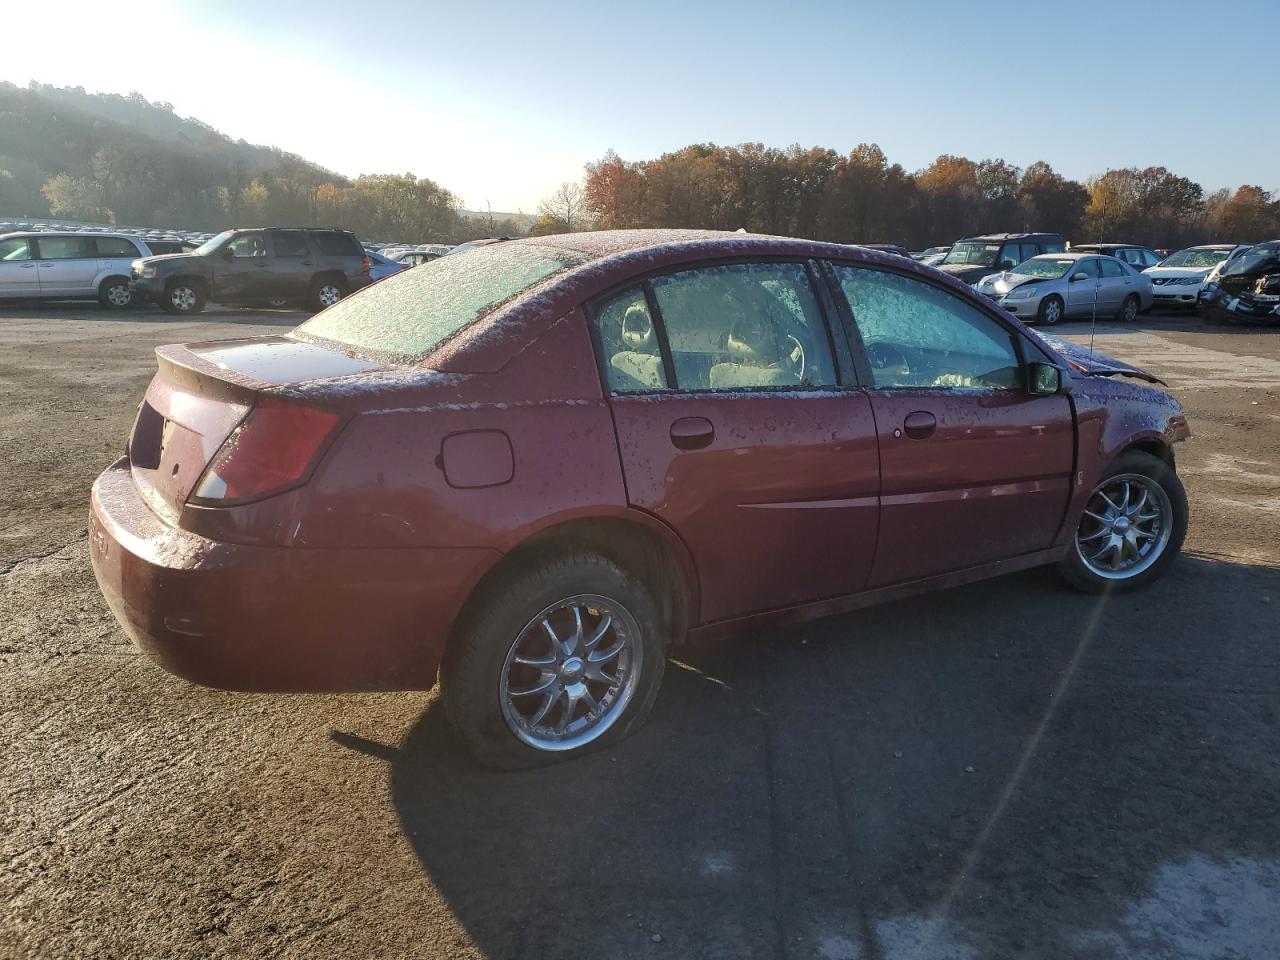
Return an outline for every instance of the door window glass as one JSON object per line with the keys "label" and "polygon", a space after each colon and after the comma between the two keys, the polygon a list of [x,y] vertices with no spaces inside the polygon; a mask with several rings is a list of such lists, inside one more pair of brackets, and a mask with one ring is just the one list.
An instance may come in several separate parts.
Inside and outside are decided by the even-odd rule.
{"label": "door window glass", "polygon": [[615,393],[629,393],[669,389],[656,332],[643,290],[639,287],[634,287],[610,299],[595,311],[595,319],[602,348],[603,361],[610,390]]}
{"label": "door window glass", "polygon": [[1023,261],[1028,260],[1040,254],[1040,248],[1038,244],[1032,242],[1021,244]]}
{"label": "door window glass", "polygon": [[301,233],[292,231],[278,231],[272,233],[272,243],[275,256],[280,257],[305,257],[310,254],[306,242]]}
{"label": "door window glass", "polygon": [[1059,240],[1042,240],[1039,244],[1043,252],[1052,253],[1059,253],[1065,251],[1065,246],[1063,242]]}
{"label": "door window glass", "polygon": [[49,260],[96,258],[97,254],[93,244],[92,238],[77,236],[58,237],[54,236],[41,236],[38,241],[40,259]]}
{"label": "door window glass", "polygon": [[140,255],[130,240],[119,237],[99,237],[94,239],[98,256],[109,258],[134,258]]}
{"label": "door window glass", "polygon": [[267,253],[263,236],[258,233],[240,234],[228,243],[234,257],[239,258],[248,258],[265,257]]}
{"label": "door window glass", "polygon": [[1099,260],[1102,277],[1107,278],[1123,277],[1127,275],[1121,264],[1114,259],[1107,258]]}
{"label": "door window glass", "polygon": [[334,231],[317,231],[312,233],[312,237],[321,253],[333,256],[363,256],[363,249],[354,237],[345,233]]}
{"label": "door window glass", "polygon": [[655,278],[652,284],[672,355],[679,390],[822,387],[837,384],[829,337],[804,265],[789,263],[752,263],[705,267]]}
{"label": "door window glass", "polygon": [[9,262],[26,261],[32,258],[30,243],[26,238],[11,238],[7,239],[0,239],[0,262]]}
{"label": "door window glass", "polygon": [[1021,386],[1019,362],[1011,333],[976,307],[955,296],[926,283],[887,272],[838,265],[834,268],[864,343],[876,387],[975,389],[1014,389]]}
{"label": "door window glass", "polygon": [[1099,261],[1091,258],[1080,261],[1072,272],[1072,276],[1081,273],[1085,273],[1089,279],[1096,279],[1099,275],[1097,265]]}

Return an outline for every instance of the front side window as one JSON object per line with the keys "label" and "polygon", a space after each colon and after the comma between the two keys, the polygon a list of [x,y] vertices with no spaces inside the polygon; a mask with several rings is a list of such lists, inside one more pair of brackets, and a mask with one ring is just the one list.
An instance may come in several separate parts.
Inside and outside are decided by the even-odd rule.
{"label": "front side window", "polygon": [[792,263],[747,263],[704,267],[654,278],[652,286],[671,350],[678,390],[722,390],[756,388],[793,388],[831,386],[837,383],[829,337],[804,265]]}
{"label": "front side window", "polygon": [[228,245],[234,258],[249,258],[266,257],[267,253],[263,236],[259,233],[247,233],[238,236],[231,240]]}
{"label": "front side window", "polygon": [[1020,366],[1012,334],[982,311],[953,294],[917,280],[882,271],[839,265],[834,269],[865,346],[875,386],[891,388],[1015,389],[1021,386]]}
{"label": "front side window", "polygon": [[1082,273],[1089,279],[1095,279],[1099,277],[1098,266],[1098,260],[1092,258],[1078,261],[1076,268],[1072,272],[1072,276]]}
{"label": "front side window", "polygon": [[41,236],[38,241],[40,259],[47,260],[79,259],[94,258],[96,254],[92,238],[77,236]]}
{"label": "front side window", "polygon": [[1126,276],[1126,272],[1122,265],[1115,259],[1106,258],[1099,260],[1102,278],[1114,278]]}
{"label": "front side window", "polygon": [[662,390],[669,388],[656,331],[643,289],[637,286],[611,298],[593,312],[602,349],[602,355],[607,380],[612,393],[629,393]]}
{"label": "front side window", "polygon": [[26,238],[9,238],[0,240],[0,262],[11,262],[26,261],[32,259],[31,245]]}
{"label": "front side window", "polygon": [[310,252],[301,233],[296,231],[274,231],[271,236],[273,249],[275,256],[296,258],[309,256]]}

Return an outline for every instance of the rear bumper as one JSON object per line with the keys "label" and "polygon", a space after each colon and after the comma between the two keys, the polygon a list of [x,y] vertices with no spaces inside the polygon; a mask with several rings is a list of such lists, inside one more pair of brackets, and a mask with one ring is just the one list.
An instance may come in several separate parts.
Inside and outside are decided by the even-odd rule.
{"label": "rear bumper", "polygon": [[213,541],[165,524],[140,500],[124,458],[105,470],[93,486],[89,524],[91,560],[99,587],[122,628],[142,651],[170,672],[196,683],[232,690],[273,691],[336,691],[426,689],[434,684],[448,631],[465,598],[498,554],[486,549],[322,549],[251,546]]}

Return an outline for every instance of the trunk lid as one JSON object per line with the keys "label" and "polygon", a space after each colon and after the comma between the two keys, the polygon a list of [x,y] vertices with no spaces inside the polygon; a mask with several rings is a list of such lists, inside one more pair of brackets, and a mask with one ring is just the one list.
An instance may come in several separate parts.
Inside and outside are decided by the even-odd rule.
{"label": "trunk lid", "polygon": [[303,382],[353,376],[383,369],[383,365],[282,336],[157,347],[158,369],[145,394],[129,440],[128,451],[133,479],[142,497],[157,515],[175,524],[184,503],[221,446],[264,394],[277,394],[278,388]]}

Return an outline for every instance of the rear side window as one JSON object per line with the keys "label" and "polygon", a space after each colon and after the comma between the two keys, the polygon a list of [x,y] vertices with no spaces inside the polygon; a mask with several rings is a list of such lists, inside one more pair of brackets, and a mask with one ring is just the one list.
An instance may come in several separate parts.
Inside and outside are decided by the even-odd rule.
{"label": "rear side window", "polygon": [[757,388],[788,388],[833,386],[837,381],[829,337],[804,265],[792,263],[752,263],[705,267],[654,278],[652,285],[672,355],[678,390],[712,390]]}
{"label": "rear side window", "polygon": [[1114,259],[1107,258],[1098,260],[1102,277],[1107,278],[1122,277],[1128,275],[1121,264]]}
{"label": "rear side window", "polygon": [[667,390],[669,386],[653,321],[643,289],[637,286],[612,297],[594,311],[606,378],[612,393],[628,393]]}
{"label": "rear side window", "polygon": [[336,303],[296,329],[295,336],[338,343],[368,357],[396,362],[418,360],[453,335],[524,292],[584,260],[580,255],[548,247],[505,243],[472,249],[464,256],[443,257],[414,269],[403,271]]}
{"label": "rear side window", "polygon": [[305,257],[310,255],[309,249],[301,233],[297,231],[276,231],[271,233],[272,246],[276,257]]}
{"label": "rear side window", "polygon": [[97,237],[95,241],[98,256],[110,258],[133,258],[140,255],[132,242],[124,238],[114,237]]}
{"label": "rear side window", "polygon": [[917,280],[882,271],[838,265],[834,268],[862,339],[877,388],[1015,389],[1021,385],[1020,365],[1011,333],[976,307],[954,295]]}
{"label": "rear side window", "polygon": [[42,236],[37,241],[40,258],[50,260],[96,258],[97,254],[92,237],[72,236],[61,237],[53,236]]}
{"label": "rear side window", "polygon": [[0,262],[9,262],[26,261],[32,259],[32,253],[29,241],[25,238],[10,238],[8,239],[0,239]]}
{"label": "rear side window", "polygon": [[334,256],[363,256],[363,249],[354,237],[344,233],[333,231],[317,231],[312,233],[312,239],[322,254]]}

